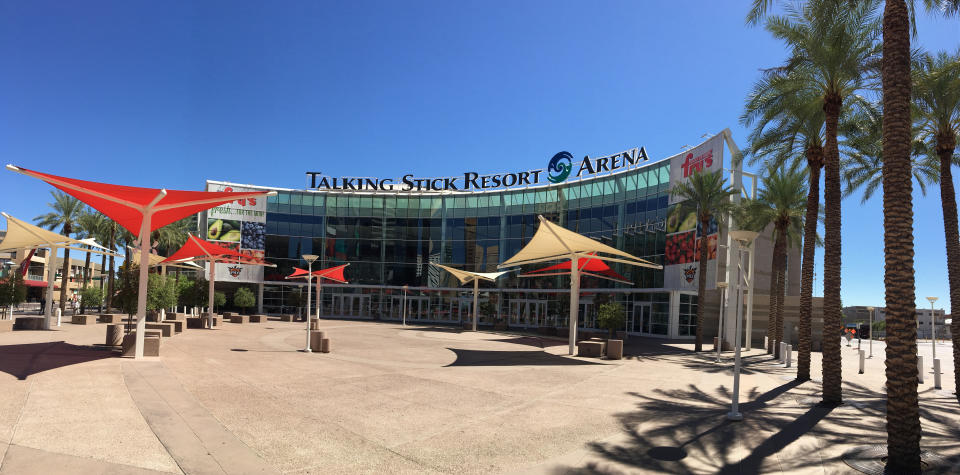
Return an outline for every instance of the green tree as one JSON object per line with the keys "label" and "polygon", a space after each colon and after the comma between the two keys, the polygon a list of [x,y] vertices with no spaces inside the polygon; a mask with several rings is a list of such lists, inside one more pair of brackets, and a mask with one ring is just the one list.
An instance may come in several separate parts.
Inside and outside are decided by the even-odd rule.
{"label": "green tree", "polygon": [[812,299],[818,216],[820,205],[820,179],[823,166],[824,128],[824,112],[816,97],[809,89],[796,87],[797,79],[783,76],[775,71],[764,75],[755,85],[749,96],[741,121],[745,126],[754,126],[749,136],[750,146],[749,152],[753,163],[763,160],[769,166],[796,166],[796,162],[802,160],[806,162],[808,180],[806,210],[804,221],[798,335],[797,379],[803,381],[810,380],[810,365],[812,345]]}
{"label": "green tree", "polygon": [[216,308],[220,308],[226,304],[226,297],[224,293],[217,291],[214,295],[214,313],[216,313]]}
{"label": "green tree", "polygon": [[[4,314],[8,307],[20,304],[26,300],[27,289],[23,281],[23,276],[15,266],[8,272],[6,277],[0,280],[0,310],[0,315]],[[10,317],[12,320],[13,316],[11,313]]]}
{"label": "green tree", "polygon": [[622,305],[615,302],[602,304],[599,308],[598,319],[598,324],[600,328],[608,329],[610,339],[614,337],[614,332],[625,329],[625,312]]}
{"label": "green tree", "polygon": [[807,199],[806,174],[797,167],[781,168],[770,165],[761,178],[761,186],[756,199],[744,200],[736,214],[742,228],[761,231],[772,225],[774,246],[772,255],[769,312],[767,333],[768,339],[768,353],[773,353],[775,358],[780,358],[780,343],[783,338],[783,313],[785,294],[785,274],[787,263],[787,247],[800,244],[804,231],[804,219]]}
{"label": "green tree", "polygon": [[244,313],[246,313],[247,309],[256,305],[256,299],[252,291],[245,287],[241,287],[234,293],[233,300],[234,306],[241,308]]}
{"label": "green tree", "polygon": [[99,287],[91,286],[81,291],[82,304],[81,308],[92,307],[99,307],[103,302],[103,291]]}
{"label": "green tree", "polygon": [[[670,190],[671,194],[684,200],[680,205],[682,210],[696,211],[702,230],[708,230],[711,220],[722,221],[725,216],[735,208],[730,198],[737,193],[725,185],[722,173],[714,173],[695,171],[687,181],[678,183]],[[699,261],[698,302],[704,302],[706,289],[706,273],[708,257],[708,248],[705,234],[698,239],[705,244],[699,246],[700,253]],[[695,349],[696,353],[702,351],[702,328],[704,305],[697,305]]]}
{"label": "green tree", "polygon": [[[108,242],[103,239],[108,235],[111,220],[101,213],[87,209],[78,219],[78,228],[77,237],[83,239],[92,238],[101,243]],[[82,289],[86,290],[91,279],[91,252],[87,251],[85,260]],[[106,254],[102,254],[101,273],[106,269]],[[81,302],[80,313],[84,313],[86,304],[85,302]],[[101,291],[103,282],[101,278]],[[87,247],[92,249],[92,245]]]}
{"label": "green tree", "polygon": [[488,321],[492,321],[495,316],[497,311],[496,307],[491,301],[486,301],[479,304],[478,310],[480,315],[486,317]]}
{"label": "green tree", "polygon": [[[942,52],[936,55],[924,54],[915,61],[913,69],[913,95],[915,124],[920,128],[919,141],[925,145],[922,149],[927,152],[928,161],[933,162],[940,175],[935,178],[939,182],[945,237],[950,301],[951,307],[956,302],[960,302],[960,231],[958,227],[958,213],[951,166],[957,165],[960,158],[955,152],[960,134],[960,51],[953,54]],[[960,367],[960,319],[954,319],[951,328],[955,367]],[[960,388],[960,372],[955,372],[955,381]],[[960,402],[960,391],[956,395]]]}
{"label": "green tree", "polygon": [[155,273],[149,273],[148,278],[147,303],[147,309],[153,311],[157,311],[175,306],[177,302],[178,290],[176,283],[173,278]]}
{"label": "green tree", "polygon": [[[69,237],[74,233],[74,227],[80,217],[85,211],[86,207],[81,201],[61,191],[50,191],[55,201],[47,204],[54,210],[44,215],[35,217],[34,221],[40,226],[54,231],[58,226],[62,235]],[[65,247],[62,270],[60,297],[60,312],[65,313],[70,266],[70,249]],[[56,263],[56,255],[52,261]]]}

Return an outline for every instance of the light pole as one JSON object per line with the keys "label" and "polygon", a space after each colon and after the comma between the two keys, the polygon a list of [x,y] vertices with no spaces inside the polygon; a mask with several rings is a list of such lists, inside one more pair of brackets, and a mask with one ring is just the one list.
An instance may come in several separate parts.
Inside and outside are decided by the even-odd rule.
{"label": "light pole", "polygon": [[403,304],[402,319],[402,323],[405,328],[406,325],[405,321],[406,319],[407,307],[407,303],[406,301],[408,286],[404,284],[403,289]]}
{"label": "light pole", "polygon": [[722,345],[723,312],[726,304],[726,290],[728,286],[728,282],[717,282],[717,287],[721,289],[721,294],[720,309],[718,321],[717,350],[716,363],[720,363],[720,357]]}
{"label": "light pole", "polygon": [[931,315],[932,337],[932,356],[935,361],[936,359],[936,328],[934,304],[938,299],[938,297],[934,297],[930,296],[925,298],[931,303]]}
{"label": "light pole", "polygon": [[869,326],[868,335],[869,341],[868,339],[869,354],[868,358],[872,358],[872,339],[873,317],[874,307],[868,305],[867,309],[869,314]]}
{"label": "light pole", "polygon": [[304,352],[311,352],[310,344],[311,342],[310,333],[311,285],[311,279],[313,278],[312,271],[312,263],[320,256],[309,254],[305,255],[301,256],[308,264],[307,287],[308,293],[306,309],[306,343]]}
{"label": "light pole", "polygon": [[[735,343],[734,376],[731,410],[727,415],[728,420],[740,421],[743,417],[739,410],[739,384],[741,368],[741,344],[742,308],[743,274],[741,265],[737,265],[737,287],[736,299],[737,306],[735,330]],[[749,254],[751,245],[758,235],[758,233],[753,231],[740,230],[729,232],[729,236],[738,243],[738,253],[746,250]],[[738,254],[737,262],[742,262],[741,256]]]}

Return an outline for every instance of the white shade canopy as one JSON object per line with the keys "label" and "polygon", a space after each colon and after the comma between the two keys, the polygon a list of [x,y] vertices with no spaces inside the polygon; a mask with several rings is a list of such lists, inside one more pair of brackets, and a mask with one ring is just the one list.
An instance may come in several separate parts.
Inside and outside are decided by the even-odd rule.
{"label": "white shade canopy", "polygon": [[[81,240],[70,238],[25,222],[5,213],[1,213],[7,220],[7,232],[3,240],[0,244],[0,251],[5,251],[40,248],[55,246],[101,254],[112,254],[117,255],[99,244],[91,238]],[[93,249],[74,247],[76,245],[92,246]]]}
{"label": "white shade canopy", "polygon": [[552,261],[571,258],[573,254],[585,256],[591,253],[601,253],[616,257],[602,257],[606,262],[617,262],[658,269],[663,267],[650,262],[587,237],[566,229],[539,216],[540,225],[530,242],[515,255],[497,267],[501,268],[510,267],[518,265]]}
{"label": "white shade canopy", "polygon": [[[194,262],[170,263],[162,264],[166,257],[155,254],[151,254],[148,256],[149,260],[149,266],[154,267],[164,265],[171,267],[178,267],[198,269],[204,268]],[[139,249],[128,246],[130,253],[131,262],[141,262]]]}
{"label": "white shade canopy", "polygon": [[480,273],[461,270],[438,264],[432,263],[430,264],[443,269],[444,269],[458,279],[462,285],[477,280],[495,281],[496,279],[505,274],[511,271],[505,271],[490,273]]}

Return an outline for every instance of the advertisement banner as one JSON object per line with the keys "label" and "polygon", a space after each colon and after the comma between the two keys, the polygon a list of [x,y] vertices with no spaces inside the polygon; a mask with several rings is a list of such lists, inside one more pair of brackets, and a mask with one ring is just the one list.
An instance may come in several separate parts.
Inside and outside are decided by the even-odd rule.
{"label": "advertisement banner", "polygon": [[[670,195],[667,215],[664,266],[664,288],[675,290],[695,291],[698,289],[700,268],[699,261],[701,244],[706,240],[708,248],[707,275],[707,289],[715,289],[717,280],[718,226],[714,218],[704,230],[698,218],[695,207],[683,206],[682,198]],[[723,167],[723,135],[717,135],[698,146],[670,158],[670,188],[686,180],[696,171],[722,173]]]}
{"label": "advertisement banner", "polygon": [[[242,253],[258,259],[263,259],[264,255],[266,210],[266,196],[239,200],[218,206],[207,211],[207,228],[205,232],[205,238],[222,246],[237,250]],[[263,266],[225,263],[217,263],[215,277],[218,282],[240,282],[259,283],[263,281]],[[262,191],[258,189],[228,185],[207,183],[207,191]]]}

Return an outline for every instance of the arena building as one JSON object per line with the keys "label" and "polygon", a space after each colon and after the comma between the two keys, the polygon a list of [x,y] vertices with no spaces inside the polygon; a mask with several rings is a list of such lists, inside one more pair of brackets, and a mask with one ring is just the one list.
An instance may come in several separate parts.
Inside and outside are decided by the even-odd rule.
{"label": "arena building", "polygon": [[[724,168],[724,157],[739,154],[727,130],[677,155],[654,161],[642,146],[603,156],[577,158],[569,152],[545,154],[539,168],[493,173],[469,170],[458,176],[425,177],[411,173],[399,178],[329,176],[320,171],[306,171],[303,190],[208,180],[207,191],[275,190],[279,193],[265,201],[247,200],[215,208],[200,219],[207,238],[273,262],[276,268],[238,265],[217,267],[217,283],[227,290],[251,283],[256,286],[260,311],[270,313],[299,313],[305,305],[304,282],[285,279],[297,267],[306,268],[305,254],[319,255],[313,269],[345,264],[349,284],[323,285],[321,315],[400,321],[406,305],[406,321],[457,324],[470,320],[473,288],[461,288],[457,280],[431,263],[488,273],[521,249],[536,231],[539,215],[566,228],[662,266],[662,270],[610,264],[629,284],[583,276],[578,325],[588,330],[596,327],[598,304],[612,300],[624,304],[627,317],[626,330],[629,334],[676,339],[694,338],[697,305],[697,244],[705,232],[711,258],[707,270],[709,292],[704,332],[710,339],[717,334],[720,294],[715,282],[737,279],[727,275],[737,261],[724,230],[713,224],[703,231],[689,212],[684,213],[668,190],[695,170],[723,173],[747,197],[756,190],[755,182],[745,188],[740,167]],[[507,274],[494,283],[481,283],[480,325],[506,324],[512,327],[551,329],[567,326],[570,276],[519,277],[534,267]],[[756,292],[768,288],[771,247],[768,234],[757,239],[753,267],[755,296],[746,307],[752,341],[763,341],[767,297]],[[787,315],[795,314],[799,285],[799,249],[793,249],[789,258]],[[726,324],[725,339],[733,334],[732,317]]]}

